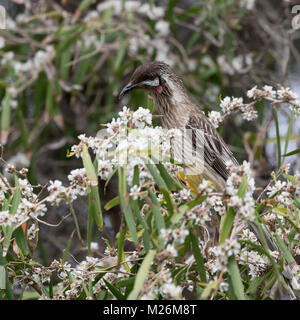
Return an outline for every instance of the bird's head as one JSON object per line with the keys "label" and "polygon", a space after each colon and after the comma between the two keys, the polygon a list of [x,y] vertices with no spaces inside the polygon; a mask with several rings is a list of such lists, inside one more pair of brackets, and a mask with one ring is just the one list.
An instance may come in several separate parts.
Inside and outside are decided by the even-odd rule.
{"label": "bird's head", "polygon": [[119,96],[120,98],[130,91],[138,88],[143,89],[149,91],[158,95],[170,95],[170,79],[177,80],[177,76],[173,72],[168,64],[158,61],[147,63],[138,67],[133,74],[129,82],[124,87],[121,91]]}

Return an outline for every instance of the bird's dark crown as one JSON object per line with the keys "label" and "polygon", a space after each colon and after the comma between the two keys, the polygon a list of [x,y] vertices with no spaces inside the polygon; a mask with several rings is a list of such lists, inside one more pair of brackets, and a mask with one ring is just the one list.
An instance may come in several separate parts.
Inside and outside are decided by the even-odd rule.
{"label": "bird's dark crown", "polygon": [[163,62],[159,61],[155,61],[153,62],[147,63],[140,66],[136,69],[131,78],[131,82],[135,84],[140,83],[146,80],[154,80],[157,76],[159,79],[162,75],[166,74],[170,74],[172,73],[171,69],[169,65]]}

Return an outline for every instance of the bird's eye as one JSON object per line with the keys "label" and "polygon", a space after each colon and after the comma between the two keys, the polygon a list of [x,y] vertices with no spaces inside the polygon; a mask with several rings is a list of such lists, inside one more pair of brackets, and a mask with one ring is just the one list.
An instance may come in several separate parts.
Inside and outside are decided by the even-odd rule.
{"label": "bird's eye", "polygon": [[148,80],[152,80],[151,81],[155,79],[156,75],[155,77],[155,74],[151,74],[148,76]]}

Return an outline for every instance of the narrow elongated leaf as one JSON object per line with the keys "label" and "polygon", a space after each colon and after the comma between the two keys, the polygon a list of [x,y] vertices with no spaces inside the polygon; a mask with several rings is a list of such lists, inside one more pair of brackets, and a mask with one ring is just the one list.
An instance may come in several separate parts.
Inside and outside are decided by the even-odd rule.
{"label": "narrow elongated leaf", "polygon": [[22,226],[20,226],[14,231],[14,235],[16,239],[17,244],[19,248],[22,252],[23,255],[30,254],[30,251],[27,242]]}
{"label": "narrow elongated leaf", "polygon": [[126,299],[124,295],[114,286],[106,280],[104,278],[103,280],[108,288],[115,297],[119,300],[124,300]]}
{"label": "narrow elongated leaf", "polygon": [[89,198],[89,209],[93,214],[94,219],[97,226],[99,230],[103,230],[103,219],[101,206],[99,193],[98,186],[98,177],[96,173],[95,168],[88,152],[88,148],[84,143],[83,148],[81,155],[83,163],[84,166],[87,172],[87,176],[89,180],[91,185],[89,187],[90,189],[89,194],[92,194]]}
{"label": "narrow elongated leaf", "polygon": [[67,246],[63,251],[62,263],[64,263],[66,260],[71,246],[74,233],[75,233],[75,231],[74,229],[70,236],[68,241]]}
{"label": "narrow elongated leaf", "polygon": [[300,153],[300,148],[298,149],[296,149],[290,152],[286,153],[283,155],[281,156],[286,157]]}
{"label": "narrow elongated leaf", "polygon": [[107,211],[120,204],[120,200],[118,195],[117,197],[114,198],[107,203],[104,207],[105,210]]}
{"label": "narrow elongated leaf", "polygon": [[135,281],[133,290],[132,290],[127,299],[130,300],[136,300],[144,284],[144,282],[147,276],[149,271],[156,252],[155,250],[150,250],[144,259],[137,273]]}
{"label": "narrow elongated leaf", "polygon": [[138,242],[138,238],[136,228],[136,224],[134,220],[132,211],[129,205],[129,203],[127,203],[126,198],[128,198],[127,188],[126,175],[126,169],[124,168],[119,167],[118,169],[119,183],[119,191],[120,205],[122,210],[124,214],[126,223],[131,234],[134,242],[137,244]]}
{"label": "narrow elongated leaf", "polygon": [[153,177],[155,181],[159,188],[161,188],[168,189],[168,188],[165,182],[159,173],[154,165],[145,163],[149,171]]}
{"label": "narrow elongated leaf", "polygon": [[236,214],[233,208],[231,207],[230,206],[227,212],[223,217],[222,215],[221,221],[220,232],[219,245],[225,242],[225,241],[229,235],[232,227],[235,215]]}
{"label": "narrow elongated leaf", "polygon": [[0,290],[3,289],[3,291],[6,287],[6,271],[4,266],[0,265]]}
{"label": "narrow elongated leaf", "polygon": [[160,210],[160,206],[156,197],[150,188],[148,191],[150,197],[153,204],[152,210],[154,217],[155,223],[158,230],[159,232],[161,229],[165,229],[165,223],[164,219]]}
{"label": "narrow elongated leaf", "polygon": [[172,199],[168,191],[164,189],[159,190],[161,191],[164,197],[165,202],[166,200],[166,204],[168,211],[169,215],[172,216],[174,213],[174,209]]}
{"label": "narrow elongated leaf", "polygon": [[277,149],[278,159],[278,170],[281,166],[281,151],[280,136],[279,125],[277,113],[276,107],[274,105],[273,110],[273,114],[275,122],[276,132]]}
{"label": "narrow elongated leaf", "polygon": [[161,163],[157,163],[159,164],[156,164],[157,169],[158,169],[160,174],[167,186],[169,191],[182,190],[183,188],[183,186],[178,183],[167,171],[163,164]]}
{"label": "narrow elongated leaf", "polygon": [[284,258],[287,262],[288,264],[296,262],[295,261],[293,257],[283,241],[280,238],[276,233],[275,236],[276,242]]}
{"label": "narrow elongated leaf", "polygon": [[197,265],[198,272],[200,276],[201,281],[204,283],[206,283],[206,270],[204,264],[204,260],[200,250],[200,246],[199,246],[197,234],[195,231],[196,230],[191,229],[190,232],[192,247],[192,249]]}
{"label": "narrow elongated leaf", "polygon": [[228,265],[231,281],[235,295],[236,295],[237,299],[241,300],[245,300],[244,291],[244,289],[240,273],[239,269],[234,256],[231,256],[229,259],[229,265]]}
{"label": "narrow elongated leaf", "polygon": [[239,197],[243,199],[245,197],[248,185],[248,181],[247,180],[246,175],[243,175],[241,184],[240,184],[237,194]]}

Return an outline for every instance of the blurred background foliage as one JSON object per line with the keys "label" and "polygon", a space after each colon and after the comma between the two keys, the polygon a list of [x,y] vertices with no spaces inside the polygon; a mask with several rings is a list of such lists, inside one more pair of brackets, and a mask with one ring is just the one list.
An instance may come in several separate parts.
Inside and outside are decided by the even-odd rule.
{"label": "blurred background foliage", "polygon": [[[115,0],[101,1],[85,0],[81,1],[71,0],[2,1],[8,12],[7,29],[0,32],[0,67],[1,131],[2,157],[17,167],[29,167],[29,177],[32,184],[43,184],[55,179],[66,181],[68,172],[80,166],[80,160],[66,157],[67,151],[76,142],[79,134],[95,135],[101,126],[114,117],[124,104],[135,110],[140,106],[153,109],[153,99],[138,91],[118,102],[118,92],[139,64],[154,60],[162,60],[170,64],[182,78],[195,103],[206,113],[210,110],[219,110],[220,97],[229,95],[245,97],[245,92],[255,86],[283,84],[299,92],[300,48],[299,32],[291,27],[293,1],[217,0],[203,0],[127,1]],[[271,105],[258,104],[259,115],[258,121],[244,123],[239,115],[231,116],[219,130],[239,161],[249,159],[256,172],[258,186],[263,186],[277,163],[276,157],[274,125]],[[39,251],[44,261],[56,258],[65,246],[75,224],[70,216],[56,228],[43,226],[40,234]],[[119,211],[109,213],[105,238],[113,238],[119,227]],[[78,199],[74,205],[82,229],[86,229],[87,203]],[[57,223],[69,209],[60,207],[48,212],[49,223]],[[280,113],[280,125],[283,143],[289,119],[289,110],[283,107]],[[294,150],[299,142],[300,124],[295,122],[288,150]],[[116,182],[112,181],[102,196],[108,200],[115,196]],[[85,255],[73,240],[73,256]],[[294,170],[300,167],[296,157],[289,159]]]}

